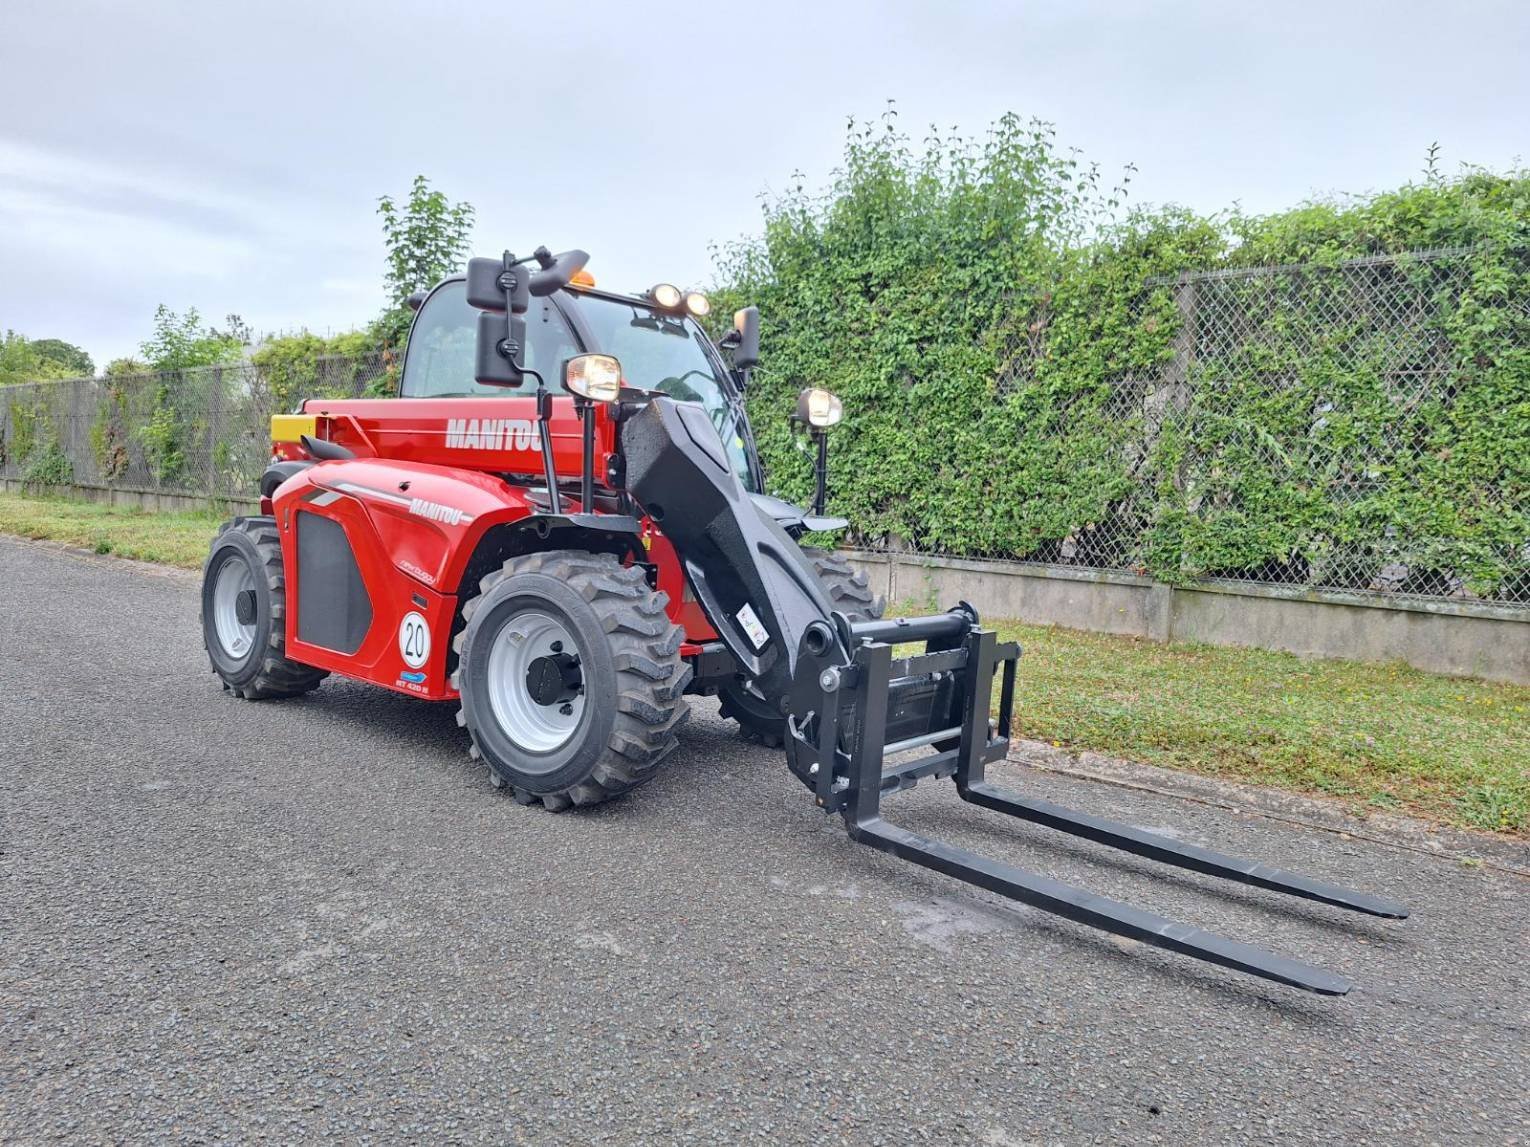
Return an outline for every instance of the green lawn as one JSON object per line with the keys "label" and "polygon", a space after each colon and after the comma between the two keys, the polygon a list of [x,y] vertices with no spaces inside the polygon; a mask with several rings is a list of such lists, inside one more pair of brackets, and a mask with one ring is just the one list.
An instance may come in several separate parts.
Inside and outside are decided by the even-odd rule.
{"label": "green lawn", "polygon": [[[1158,765],[1342,798],[1358,808],[1389,809],[1513,835],[1530,835],[1530,688],[1435,676],[1395,664],[1305,660],[1281,653],[1149,641],[1000,621],[999,630],[1023,643],[1016,733],[1066,747],[1096,750]],[[57,540],[94,550],[194,569],[201,567],[212,534],[227,515],[144,512],[69,501],[0,494],[0,532]]]}
{"label": "green lawn", "polygon": [[1065,747],[1096,750],[1147,763],[1299,791],[1342,797],[1354,807],[1406,812],[1469,827],[1519,835],[1530,833],[1530,688],[1433,675],[1399,664],[1306,659],[1264,650],[1173,644],[999,621],[996,628],[1024,645],[1017,689],[1017,734]]}
{"label": "green lawn", "polygon": [[70,500],[0,493],[0,532],[32,538],[59,541],[95,551],[191,569],[200,569],[207,557],[210,542],[219,525],[233,515],[201,512],[156,512]]}

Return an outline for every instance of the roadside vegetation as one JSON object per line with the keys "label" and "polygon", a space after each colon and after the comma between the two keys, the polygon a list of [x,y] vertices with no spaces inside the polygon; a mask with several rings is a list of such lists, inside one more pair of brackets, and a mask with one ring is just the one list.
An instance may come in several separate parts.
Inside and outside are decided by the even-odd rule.
{"label": "roadside vegetation", "polygon": [[0,493],[0,533],[64,543],[100,554],[109,554],[193,570],[200,569],[206,558],[210,542],[220,523],[230,515],[207,512],[158,512],[50,497],[25,496]]}
{"label": "roadside vegetation", "polygon": [[1163,645],[1141,639],[998,621],[1001,634],[1025,647],[1018,678],[1016,735],[1069,749],[1098,751],[1141,762],[1283,789],[1341,798],[1356,811],[1389,811],[1510,835],[1530,835],[1530,688],[1425,673],[1402,664],[1307,659],[1272,651],[1176,643]]}
{"label": "roadside vegetation", "polygon": [[[1181,644],[1161,645],[1137,639],[999,621],[1000,632],[1023,643],[1016,735],[1071,749],[1096,751],[1172,768],[1343,799],[1357,809],[1394,811],[1511,835],[1530,835],[1530,688],[1437,676],[1399,665],[1307,660],[1276,652]],[[0,531],[193,570],[201,568],[211,538],[226,513],[158,513],[50,498],[0,494]]]}

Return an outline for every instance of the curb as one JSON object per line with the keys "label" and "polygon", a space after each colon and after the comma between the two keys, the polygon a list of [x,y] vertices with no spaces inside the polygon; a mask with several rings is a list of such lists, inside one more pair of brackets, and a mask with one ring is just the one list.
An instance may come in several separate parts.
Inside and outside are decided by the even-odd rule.
{"label": "curb", "polygon": [[1007,760],[1015,765],[1211,805],[1346,837],[1403,849],[1457,863],[1478,864],[1518,876],[1530,877],[1530,843],[1471,832],[1418,819],[1379,812],[1361,816],[1338,801],[1217,779],[1129,761],[1091,752],[1074,752],[1036,741],[1018,740],[1012,744]]}

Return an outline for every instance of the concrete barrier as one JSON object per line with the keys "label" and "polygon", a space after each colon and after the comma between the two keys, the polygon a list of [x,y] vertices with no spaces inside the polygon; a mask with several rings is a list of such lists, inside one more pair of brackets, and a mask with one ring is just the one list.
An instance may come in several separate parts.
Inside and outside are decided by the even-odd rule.
{"label": "concrete barrier", "polygon": [[1274,649],[1307,656],[1402,662],[1434,673],[1530,684],[1530,610],[1470,601],[1370,598],[1333,592],[1222,582],[1202,583],[1190,588],[1172,587],[1143,576],[1065,567],[851,550],[845,555],[869,576],[874,589],[890,601],[923,609],[943,609],[962,599],[971,602],[983,616],[1141,637],[1160,642],[1183,641]]}

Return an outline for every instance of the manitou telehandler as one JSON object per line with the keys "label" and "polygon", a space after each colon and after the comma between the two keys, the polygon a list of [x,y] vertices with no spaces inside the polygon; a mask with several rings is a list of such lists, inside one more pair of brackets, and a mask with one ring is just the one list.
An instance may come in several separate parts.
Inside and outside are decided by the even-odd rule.
{"label": "manitou telehandler", "polygon": [[1343,977],[1155,916],[890,825],[880,816],[881,799],[929,778],[952,778],[963,800],[1172,865],[1381,917],[1406,917],[1401,905],[1013,794],[984,778],[1008,747],[1019,648],[983,628],[967,603],[935,616],[883,620],[865,579],[832,553],[799,546],[798,538],[847,524],[823,516],[824,432],[842,417],[840,400],[819,388],[802,391],[795,418],[816,441],[817,495],[809,513],[768,497],[741,395],[759,355],[759,313],[746,308],[719,345],[702,331],[708,300],[665,283],[632,297],[595,289],[582,251],[480,259],[417,299],[397,399],[305,401],[299,413],[272,418],[273,460],[260,481],[261,516],[234,519],[216,537],[205,570],[201,609],[207,652],[227,691],[251,701],[306,693],[331,671],[430,701],[455,702],[474,755],[517,801],[556,810],[603,801],[643,784],[674,749],[690,693],[719,694],[723,710],[757,738],[784,747],[788,766],[824,811],[841,815],[852,839],[991,891],[1098,928],[1316,993],[1344,994]]}

